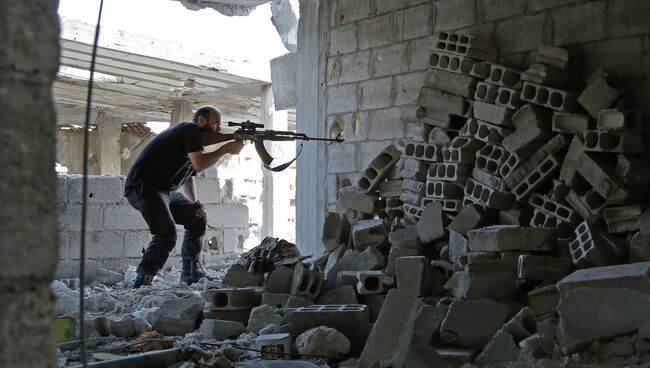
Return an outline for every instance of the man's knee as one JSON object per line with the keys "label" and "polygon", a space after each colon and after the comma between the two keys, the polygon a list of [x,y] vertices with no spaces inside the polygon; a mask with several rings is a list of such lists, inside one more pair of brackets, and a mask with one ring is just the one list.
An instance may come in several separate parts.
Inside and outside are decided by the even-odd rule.
{"label": "man's knee", "polygon": [[186,231],[193,237],[200,237],[205,235],[207,227],[207,224],[205,220],[200,218],[196,218],[196,220],[194,221],[186,227]]}
{"label": "man's knee", "polygon": [[177,231],[175,226],[168,226],[161,232],[154,234],[154,238],[161,246],[167,250],[172,250],[176,244],[177,240]]}

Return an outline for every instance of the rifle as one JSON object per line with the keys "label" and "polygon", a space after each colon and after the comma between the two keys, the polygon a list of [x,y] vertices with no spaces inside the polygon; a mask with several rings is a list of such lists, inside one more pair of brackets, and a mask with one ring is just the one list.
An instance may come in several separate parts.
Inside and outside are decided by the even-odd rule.
{"label": "rifle", "polygon": [[[344,141],[340,134],[335,138],[330,138],[310,137],[303,133],[299,133],[288,131],[264,130],[256,130],[265,128],[263,124],[254,123],[249,120],[239,123],[229,121],[227,126],[236,126],[240,128],[233,133],[233,138],[244,141],[251,141],[254,145],[257,153],[263,163],[265,169],[276,172],[282,171],[291,165],[297,159],[301,152],[304,141],[315,141],[338,142],[340,143]],[[289,162],[273,167],[269,167],[274,158],[269,154],[264,146],[263,141],[292,141],[299,140],[303,141],[300,145],[295,158]]]}

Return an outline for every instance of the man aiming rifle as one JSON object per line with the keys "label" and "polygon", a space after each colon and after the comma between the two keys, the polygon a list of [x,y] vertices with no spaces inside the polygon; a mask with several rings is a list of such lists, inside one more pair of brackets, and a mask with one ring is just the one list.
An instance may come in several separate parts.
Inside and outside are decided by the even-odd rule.
{"label": "man aiming rifle", "polygon": [[[196,112],[192,121],[177,124],[165,130],[148,143],[135,160],[127,176],[125,187],[125,195],[129,203],[140,212],[147,223],[152,235],[152,239],[144,253],[138,268],[133,288],[151,284],[153,277],[163,266],[174,247],[177,239],[176,224],[183,225],[185,230],[182,245],[182,271],[180,280],[189,284],[196,282],[205,275],[199,263],[202,238],[206,230],[206,211],[196,195],[194,175],[214,165],[224,154],[238,154],[245,144],[230,134],[220,134],[221,114],[219,109],[213,106],[202,106]],[[209,153],[203,153],[203,146],[232,141]],[[184,190],[185,195],[178,190],[181,186]]]}

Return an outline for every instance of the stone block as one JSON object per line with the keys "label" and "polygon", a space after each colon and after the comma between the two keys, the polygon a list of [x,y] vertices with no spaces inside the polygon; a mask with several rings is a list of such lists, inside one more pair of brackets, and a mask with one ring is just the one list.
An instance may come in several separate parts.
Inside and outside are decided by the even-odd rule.
{"label": "stone block", "polygon": [[[381,253],[375,247],[368,247],[364,252],[359,252],[352,250],[348,250],[329,271],[326,275],[326,277],[328,287],[333,288],[337,286],[337,275],[342,271],[357,271],[378,270],[384,268],[385,261]],[[339,287],[344,285],[338,285]]]}
{"label": "stone block", "polygon": [[479,19],[484,22],[501,19],[524,13],[526,9],[526,2],[522,0],[513,1],[495,0],[480,0],[478,3],[478,9]]}
{"label": "stone block", "polygon": [[396,270],[395,268],[397,258],[403,257],[418,256],[420,252],[416,249],[405,248],[399,247],[392,247],[389,253],[385,274],[389,276],[396,276]]}
{"label": "stone block", "polygon": [[355,156],[357,151],[356,149],[356,145],[352,144],[338,144],[327,151],[328,158],[327,165],[328,171],[335,174],[346,173],[350,173],[356,171],[356,163],[349,158]]}
{"label": "stone block", "polygon": [[[489,255],[480,257],[471,253],[468,253],[460,258],[461,264],[465,257],[469,263],[465,264],[464,270],[455,272],[445,286],[446,289],[452,289],[455,297],[459,299],[466,299],[470,300],[483,299],[499,300],[513,298],[519,286],[517,278],[517,253],[507,253],[500,259],[493,259]],[[469,255],[475,255],[474,259]]]}
{"label": "stone block", "polygon": [[338,3],[338,8],[336,14],[338,19],[342,24],[345,23],[351,22],[369,17],[371,12],[370,7],[370,1],[368,0],[355,1],[351,0],[345,0]]}
{"label": "stone block", "polygon": [[289,308],[285,309],[285,314],[290,326],[289,328],[292,335],[298,335],[312,328],[323,326],[334,328],[350,339],[352,343],[352,353],[361,351],[370,331],[370,327],[367,306],[358,304],[351,305],[314,305],[306,307],[294,308]]}
{"label": "stone block", "polygon": [[569,50],[562,48],[548,45],[540,44],[536,58],[536,62],[545,65],[549,65],[564,70],[573,70],[577,63],[577,59]]}
{"label": "stone block", "polygon": [[275,324],[278,325],[282,324],[282,317],[276,314],[275,313],[275,307],[268,305],[262,305],[251,309],[250,316],[248,322],[246,331],[249,332],[258,333],[263,328],[271,324]]}
{"label": "stone block", "polygon": [[477,16],[475,10],[475,5],[473,1],[465,0],[447,0],[434,3],[434,10],[435,17],[434,26],[434,31],[443,30],[450,30],[468,26],[475,24],[477,21]]}
{"label": "stone block", "polygon": [[448,313],[442,323],[441,330],[441,341],[444,343],[452,343],[457,346],[472,348],[481,349],[487,344],[501,326],[506,322],[509,312],[509,308],[504,304],[490,300],[474,300],[468,301],[458,300],[454,300],[449,307]]}
{"label": "stone block", "polygon": [[236,287],[261,286],[263,281],[263,274],[256,274],[248,272],[243,266],[236,264],[230,267],[224,276],[223,283],[225,286]]}
{"label": "stone block", "polygon": [[477,80],[470,76],[431,68],[427,74],[424,82],[424,86],[438,89],[451,94],[468,98],[474,96]]}
{"label": "stone block", "polygon": [[476,61],[459,55],[455,55],[440,51],[432,51],[429,55],[429,62],[428,66],[434,69],[455,73],[460,74],[469,75],[471,71],[476,63]]}
{"label": "stone block", "polygon": [[354,52],[357,48],[357,28],[356,23],[354,23],[331,29],[330,36],[330,41],[329,50],[332,55],[343,53]]}
{"label": "stone block", "polygon": [[535,289],[529,292],[527,296],[528,303],[533,310],[536,316],[542,316],[551,313],[556,313],[557,306],[560,300],[560,295],[555,283]]}
{"label": "stone block", "polygon": [[518,263],[518,275],[520,279],[551,281],[558,281],[570,273],[573,269],[572,263],[562,258],[551,257],[532,255],[520,255]]}
{"label": "stone block", "polygon": [[600,267],[578,270],[558,282],[558,289],[563,295],[574,289],[583,288],[610,289],[628,289],[641,291],[646,294],[650,294],[650,262],[639,262],[630,264]]}
{"label": "stone block", "polygon": [[203,335],[205,339],[211,339],[222,340],[230,338],[235,338],[242,334],[247,328],[240,322],[222,320],[208,319],[204,319],[200,327],[200,331]]}
{"label": "stone block", "polygon": [[394,40],[394,23],[391,14],[386,15],[373,17],[373,18],[361,21],[358,24],[358,45],[359,49],[366,49],[391,44]]}
{"label": "stone block", "polygon": [[473,104],[473,115],[476,119],[488,122],[493,124],[512,128],[511,117],[512,119],[512,110],[508,108],[501,106],[496,105],[476,100]]}
{"label": "stone block", "polygon": [[389,171],[397,162],[401,156],[400,151],[393,145],[389,145],[374,159],[370,163],[363,175],[358,181],[358,185],[365,193],[369,193],[376,189],[380,182],[385,179]]}
{"label": "stone block", "polygon": [[560,89],[568,89],[571,87],[572,75],[568,71],[557,68],[556,67],[539,63],[533,63],[521,76],[522,80],[544,85]]}
{"label": "stone block", "polygon": [[391,105],[392,78],[387,77],[385,78],[374,79],[362,82],[359,85],[359,95],[361,98],[359,104],[360,109],[371,109],[382,108]]}
{"label": "stone block", "polygon": [[[85,242],[86,251],[85,255],[87,258],[96,259],[119,258],[124,256],[124,252],[123,233],[114,231],[91,231],[86,233],[86,244]],[[77,232],[70,232],[68,235],[68,243],[70,259],[79,259],[81,242],[81,235]]]}
{"label": "stone block", "polygon": [[370,215],[374,211],[375,203],[379,198],[375,195],[365,193],[357,187],[349,186],[348,187],[344,187],[339,190],[338,199],[338,206],[345,210],[352,210]]}
{"label": "stone block", "polygon": [[[60,231],[80,231],[81,227],[81,205],[67,205],[58,207],[58,227]],[[104,212],[102,206],[97,205],[87,206],[86,219],[86,230],[102,230],[103,212]],[[139,223],[144,223],[144,229],[147,229],[146,224],[137,211],[133,209],[136,215],[140,217],[141,221],[133,220]],[[110,219],[106,219],[110,222],[115,220]],[[120,208],[125,207],[127,206],[120,206]]]}
{"label": "stone block", "polygon": [[328,106],[327,111],[329,113],[336,113],[351,112],[357,110],[357,85],[353,83],[337,86],[332,86],[327,89]]}
{"label": "stone block", "polygon": [[619,91],[610,85],[607,74],[603,69],[599,69],[589,77],[588,84],[579,96],[577,100],[593,118],[597,118],[599,111],[610,107],[619,98]]}
{"label": "stone block", "polygon": [[485,210],[481,206],[471,205],[463,208],[453,220],[449,223],[449,229],[461,234],[464,236],[467,234],[467,231],[481,227],[486,224],[486,217]]}
{"label": "stone block", "polygon": [[385,241],[387,234],[383,221],[378,219],[379,220],[364,220],[356,222],[352,227],[352,237],[355,249],[358,251],[362,251],[369,247],[378,247]]}
{"label": "stone block", "polygon": [[184,297],[169,298],[154,314],[152,324],[153,328],[158,332],[164,335],[171,336],[183,336],[187,333],[197,330],[199,316],[203,307],[203,301],[200,297],[191,295]]}
{"label": "stone block", "polygon": [[467,116],[472,107],[470,101],[464,98],[443,92],[437,89],[423,87],[420,91],[419,96],[417,101],[419,105],[421,105],[428,109],[439,110],[451,114],[461,116]]}
{"label": "stone block", "polygon": [[396,259],[395,267],[397,282],[397,287],[400,291],[418,296],[419,297],[427,294],[430,292],[432,284],[432,278],[431,271],[428,259],[422,256],[415,256],[411,257],[401,257]]}
{"label": "stone block", "polygon": [[439,303],[436,305],[422,305],[416,317],[415,325],[411,345],[414,346],[430,346],[440,341],[440,329],[443,321],[447,314],[450,305]]}
{"label": "stone block", "polygon": [[570,7],[563,7],[553,12],[554,30],[554,44],[559,45],[575,44],[602,39],[605,32],[605,22],[606,14],[604,1],[587,3]]}
{"label": "stone block", "polygon": [[[116,204],[121,202],[124,196],[124,190],[123,177],[112,175],[88,175],[87,198],[87,203],[109,203]],[[67,200],[72,203],[82,203],[82,198],[83,175],[69,175],[67,181]]]}
{"label": "stone block", "polygon": [[554,250],[557,246],[556,238],[557,234],[555,229],[543,228],[523,228],[518,226],[508,225],[496,225],[468,231],[469,249],[473,251],[501,252],[519,250]]}
{"label": "stone block", "polygon": [[521,100],[551,109],[555,111],[564,112],[572,112],[577,110],[577,102],[575,94],[571,92],[525,81],[523,87],[521,94]]}
{"label": "stone block", "polygon": [[360,304],[356,294],[354,287],[348,285],[342,287],[331,290],[319,297],[316,301],[317,304]]}
{"label": "stone block", "polygon": [[260,305],[262,297],[261,292],[254,288],[223,288],[219,289],[210,289],[203,292],[203,299],[211,305],[210,310],[234,310],[251,309]]}
{"label": "stone block", "polygon": [[262,299],[259,305],[269,305],[274,307],[277,309],[284,309],[291,295],[282,293],[262,292]]}
{"label": "stone block", "polygon": [[332,251],[342,244],[347,244],[349,236],[350,224],[346,217],[340,214],[332,212],[329,212],[326,216],[323,229],[322,241],[326,250]]}
{"label": "stone block", "polygon": [[587,115],[571,113],[554,112],[553,116],[552,125],[552,130],[556,132],[573,134],[577,135],[582,136],[584,132],[588,129],[589,119]]}
{"label": "stone block", "polygon": [[294,308],[310,306],[314,304],[311,300],[298,296],[290,295],[285,305],[285,308]]}
{"label": "stone block", "polygon": [[404,10],[403,14],[404,18],[403,31],[403,39],[406,40],[430,35],[432,31],[432,23],[433,19],[432,12],[432,5],[428,3],[419,6],[415,6],[408,9]]}
{"label": "stone block", "polygon": [[[404,72],[407,67],[405,59],[405,54],[406,52],[404,43],[377,48],[372,50],[372,56],[370,60],[372,68],[374,71],[373,77],[379,77]],[[420,74],[414,74],[418,78],[412,81],[413,82],[419,81],[418,89],[422,84],[422,80],[423,76]],[[405,84],[410,84],[411,83],[406,81],[410,79],[405,79]]]}
{"label": "stone block", "polygon": [[395,229],[389,233],[388,237],[389,241],[393,247],[397,247],[407,249],[415,249],[417,250],[421,248],[421,244],[416,225],[414,225]]}
{"label": "stone block", "polygon": [[500,55],[508,55],[516,53],[535,50],[541,44],[550,41],[550,36],[545,28],[546,24],[546,13],[537,13],[537,14],[512,18],[507,20],[500,21],[496,27],[495,38]]}
{"label": "stone block", "polygon": [[373,326],[359,359],[360,365],[369,367],[376,366],[394,366],[398,367],[403,366],[411,340],[413,332],[415,319],[419,308],[416,297],[411,294],[405,293],[397,289],[393,289],[388,292],[386,299],[377,320]]}
{"label": "stone block", "polygon": [[423,243],[430,243],[441,238],[445,235],[445,219],[443,215],[441,203],[437,202],[432,202],[425,207],[417,226],[419,237]]}
{"label": "stone block", "polygon": [[518,360],[521,349],[514,340],[513,336],[507,332],[500,330],[496,332],[496,333],[488,343],[480,354],[476,358],[476,364],[483,366],[491,366]]}

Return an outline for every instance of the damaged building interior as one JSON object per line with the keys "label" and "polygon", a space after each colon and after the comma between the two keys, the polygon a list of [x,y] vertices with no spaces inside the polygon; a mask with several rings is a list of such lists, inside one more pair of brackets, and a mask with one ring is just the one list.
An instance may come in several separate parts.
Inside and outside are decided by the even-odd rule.
{"label": "damaged building interior", "polygon": [[[90,24],[60,18],[58,0],[0,1],[0,116],[3,174],[0,181],[0,367],[216,367],[377,368],[464,367],[650,367],[650,165],[648,161],[650,93],[650,1],[639,0],[159,0],[185,12],[244,19],[264,7],[285,51],[266,65],[269,76],[243,72],[233,60],[215,60],[219,53],[208,46],[202,55],[179,51],[179,43],[131,37],[98,25]],[[290,148],[266,142],[271,157],[247,144],[241,154],[225,155],[191,180],[206,217],[197,255],[188,262],[183,227],[178,226],[164,268],[146,274],[141,266],[155,227],[124,196],[130,170],[147,147],[161,136],[147,122],[165,122],[170,129],[196,125],[212,129],[215,121],[233,138],[274,140],[271,135],[286,131]],[[184,162],[196,172],[195,154],[213,157],[232,142],[216,148],[206,144],[205,153],[187,150]],[[263,124],[249,129],[228,126],[227,121]],[[213,109],[201,115],[200,106],[218,105],[220,121]],[[287,161],[288,170],[276,172],[267,169]],[[187,263],[193,278],[184,280]]]}

